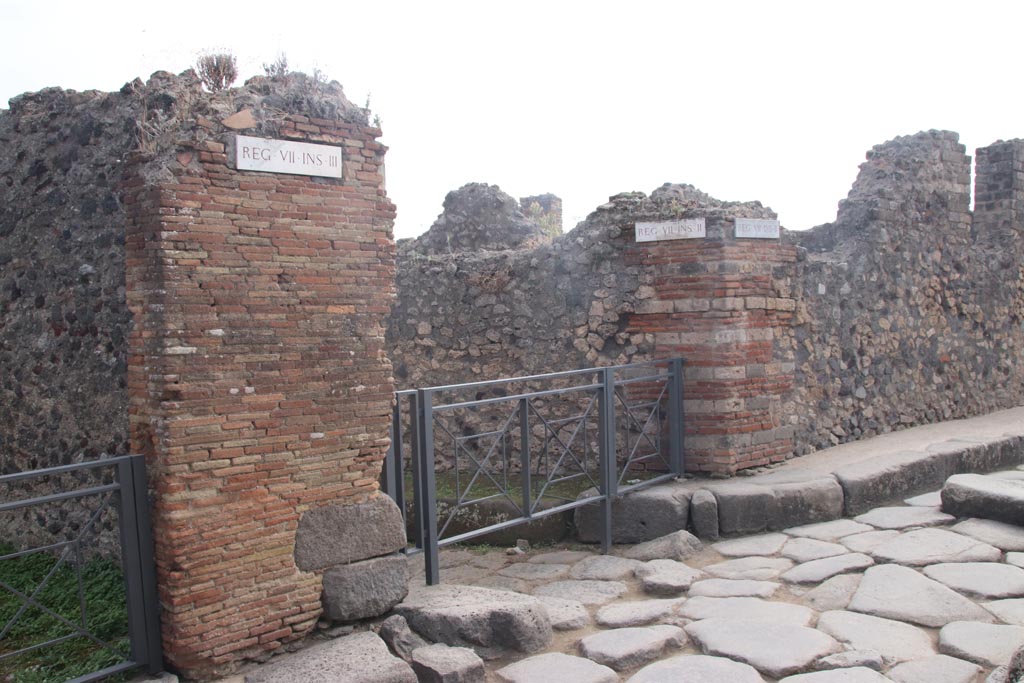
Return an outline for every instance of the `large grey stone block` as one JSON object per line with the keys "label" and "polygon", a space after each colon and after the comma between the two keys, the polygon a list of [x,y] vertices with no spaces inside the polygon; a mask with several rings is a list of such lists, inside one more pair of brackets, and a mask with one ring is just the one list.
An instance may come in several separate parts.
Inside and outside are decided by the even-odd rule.
{"label": "large grey stone block", "polygon": [[883,504],[940,487],[946,478],[957,471],[957,453],[913,452],[909,451],[866,460],[841,467],[834,473],[843,490],[845,515],[855,516]]}
{"label": "large grey stone block", "polygon": [[844,504],[844,492],[836,478],[830,476],[808,481],[777,484],[772,486],[775,497],[775,516],[769,523],[769,529],[783,529],[793,526],[827,521],[837,519],[843,516]]}
{"label": "large grey stone block", "polygon": [[535,598],[514,592],[469,586],[448,585],[415,588],[406,599],[395,607],[395,612],[405,617],[412,629],[431,640],[455,646],[470,645],[486,648],[500,648],[517,650],[523,652],[534,652],[547,646],[552,638],[552,629],[546,608]]}
{"label": "large grey stone block", "polygon": [[712,493],[704,488],[692,493],[690,509],[690,519],[696,535],[700,538],[713,541],[720,538],[717,501]]}
{"label": "large grey stone block", "polygon": [[303,571],[312,571],[386,555],[395,552],[406,545],[406,536],[401,511],[388,496],[380,495],[363,503],[328,505],[307,511],[301,518],[296,535],[294,556],[296,565]]}
{"label": "large grey stone block", "polygon": [[[687,527],[690,503],[690,493],[678,485],[662,484],[633,491],[615,500],[612,507],[612,541],[617,544],[638,543],[655,539]],[[600,503],[578,507],[575,512],[575,523],[579,540],[586,543],[600,542],[602,538],[602,508]]]}
{"label": "large grey stone block", "polygon": [[724,535],[757,533],[766,530],[777,515],[777,503],[774,491],[769,488],[751,484],[743,484],[735,482],[730,482],[719,486],[708,486],[716,498],[719,521],[719,532]]}
{"label": "large grey stone block", "polygon": [[339,621],[350,621],[379,616],[387,612],[408,594],[408,571],[406,557],[399,555],[372,559],[334,567],[324,573],[322,599],[325,615],[331,619]]}
{"label": "large grey stone block", "polygon": [[941,491],[943,512],[959,517],[977,517],[999,521],[1024,527],[1024,481],[991,477],[974,474],[962,474],[949,477]]}
{"label": "large grey stone block", "polygon": [[417,683],[416,675],[408,664],[390,653],[382,640],[373,632],[361,632],[307,648],[300,652],[276,658],[245,677],[246,683],[336,683],[340,681],[358,681],[362,683]]}

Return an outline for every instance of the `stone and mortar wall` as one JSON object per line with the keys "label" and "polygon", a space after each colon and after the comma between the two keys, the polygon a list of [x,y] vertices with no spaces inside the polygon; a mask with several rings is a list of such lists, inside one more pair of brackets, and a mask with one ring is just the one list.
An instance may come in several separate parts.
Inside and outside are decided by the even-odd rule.
{"label": "stone and mortar wall", "polygon": [[[970,213],[970,162],[955,133],[932,131],[890,141],[873,149],[835,222],[773,240],[735,239],[733,228],[736,217],[774,217],[760,203],[722,203],[688,186],[667,185],[650,194],[618,194],[570,232],[547,243],[510,244],[483,219],[472,238],[446,239],[447,213],[460,205],[451,195],[424,245],[415,239],[399,245],[398,302],[387,331],[399,386],[406,388],[539,373],[681,355],[686,358],[687,462],[691,469],[725,475],[824,447],[912,425],[977,414],[1023,401],[1020,371],[1022,285],[1020,243],[1024,156],[1020,140],[979,149],[976,210]],[[633,238],[634,223],[701,216],[707,220],[706,238],[637,244]],[[429,250],[429,244],[443,242],[449,247],[443,256]]]}
{"label": "stone and mortar wall", "polygon": [[788,240],[802,248],[802,259],[788,281],[800,303],[794,323],[783,343],[794,352],[795,383],[784,411],[797,431],[797,454],[911,425],[971,416],[1024,402],[1024,348],[1021,325],[1024,320],[1024,281],[1021,270],[1023,224],[1012,203],[1024,188],[1020,172],[1022,142],[1000,143],[978,151],[976,206],[970,213],[970,159],[954,133],[933,131],[892,140],[871,150],[847,199],[841,202],[836,222],[805,233],[789,233]]}

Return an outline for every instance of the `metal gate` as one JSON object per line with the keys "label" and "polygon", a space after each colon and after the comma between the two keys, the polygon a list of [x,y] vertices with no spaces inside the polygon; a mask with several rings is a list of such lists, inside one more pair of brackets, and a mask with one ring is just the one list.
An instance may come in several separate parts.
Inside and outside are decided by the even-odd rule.
{"label": "metal gate", "polygon": [[[72,679],[73,683],[93,681],[140,667],[153,674],[162,670],[162,658],[151,528],[143,456],[130,455],[0,476],[0,514],[39,508],[65,501],[79,503],[85,508],[77,533],[65,533],[65,540],[0,555],[0,595],[14,596],[17,610],[0,628],[0,662],[74,639],[86,639],[96,647],[116,654],[121,662]],[[116,515],[127,613],[128,651],[97,635],[95,625],[91,623],[86,597],[88,586],[83,571],[86,556],[95,549],[88,544],[103,520],[111,520]],[[6,652],[3,643],[18,622],[31,609],[38,610],[57,622],[67,633]],[[19,589],[9,583],[3,567],[13,568],[12,562],[42,552],[53,558],[52,567],[32,590]],[[42,595],[58,572],[73,570],[78,596],[77,616],[71,617],[44,603]],[[31,492],[39,487],[52,488],[52,493],[14,500],[18,490]]]}
{"label": "metal gate", "polygon": [[[603,550],[607,552],[611,545],[612,501],[621,494],[679,476],[683,471],[683,359],[677,359],[427,388],[396,392],[390,448],[384,470],[384,489],[406,512],[406,470],[411,473],[414,548],[407,549],[408,554],[424,553],[426,581],[430,586],[439,582],[439,547],[587,505],[601,505]],[[459,512],[490,501],[502,501],[510,519],[460,532],[450,532]],[[451,495],[440,515],[437,485],[439,463]],[[573,492],[589,486],[587,497],[562,492],[568,485]]]}

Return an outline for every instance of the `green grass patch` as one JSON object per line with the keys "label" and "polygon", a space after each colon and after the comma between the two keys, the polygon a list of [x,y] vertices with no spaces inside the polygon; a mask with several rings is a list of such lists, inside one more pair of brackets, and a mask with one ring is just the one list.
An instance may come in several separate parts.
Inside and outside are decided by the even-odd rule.
{"label": "green grass patch", "polygon": [[[34,599],[73,624],[81,625],[81,601],[85,602],[88,631],[120,651],[115,653],[81,636],[0,661],[0,681],[15,683],[59,683],[118,663],[130,657],[124,582],[120,565],[106,559],[94,558],[84,563],[81,572],[81,592],[74,568],[65,561]],[[0,641],[0,654],[10,653],[29,646],[74,633],[74,629],[38,608],[30,606],[19,616],[10,630]],[[58,561],[55,556],[43,552],[0,561],[0,580],[27,595],[31,595]],[[15,616],[23,604],[19,598],[0,587],[0,631]],[[16,550],[9,544],[0,542],[0,556]],[[107,679],[113,681],[127,681],[127,673]]]}

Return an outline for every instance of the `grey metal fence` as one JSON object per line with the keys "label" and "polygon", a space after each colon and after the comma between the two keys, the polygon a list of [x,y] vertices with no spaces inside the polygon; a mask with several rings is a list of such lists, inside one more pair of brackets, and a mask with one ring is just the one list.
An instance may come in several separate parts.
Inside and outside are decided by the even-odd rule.
{"label": "grey metal fence", "polygon": [[[97,647],[117,655],[121,662],[72,679],[72,683],[94,681],[141,667],[149,673],[157,673],[163,669],[152,539],[144,460],[143,456],[127,455],[70,465],[23,472],[0,476],[0,491],[9,492],[12,488],[31,489],[48,481],[59,480],[52,493],[12,500],[9,493],[0,505],[0,514],[67,502],[92,501],[82,524],[64,540],[0,555],[0,594],[12,595],[19,605],[13,615],[0,626],[0,646],[18,622],[30,609],[42,612],[64,628],[62,635],[12,650],[0,649],[0,662],[74,639],[85,639]],[[84,557],[94,550],[90,543],[100,521],[105,515],[116,516],[127,611],[127,626],[130,651],[125,652],[114,643],[99,636],[91,623],[86,598],[87,580],[83,575]],[[33,590],[20,590],[5,579],[4,563],[40,553],[46,554],[55,559],[47,574]],[[78,615],[71,618],[41,600],[41,596],[53,578],[65,567],[74,571],[78,594]],[[99,481],[87,481],[89,474],[109,470]],[[67,485],[77,480],[81,482],[79,486]]]}
{"label": "grey metal fence", "polygon": [[[431,585],[439,582],[438,548],[586,505],[602,506],[602,547],[606,553],[611,544],[612,502],[617,495],[675,477],[683,473],[683,359],[677,359],[426,388],[396,392],[391,444],[384,470],[384,488],[404,512],[407,508],[406,473],[411,475],[413,547],[408,554],[424,553],[426,582]],[[503,502],[506,520],[456,532],[453,523],[461,511],[492,501]],[[438,470],[444,474],[450,500],[439,513]],[[582,497],[575,495],[584,488],[593,489]]]}

